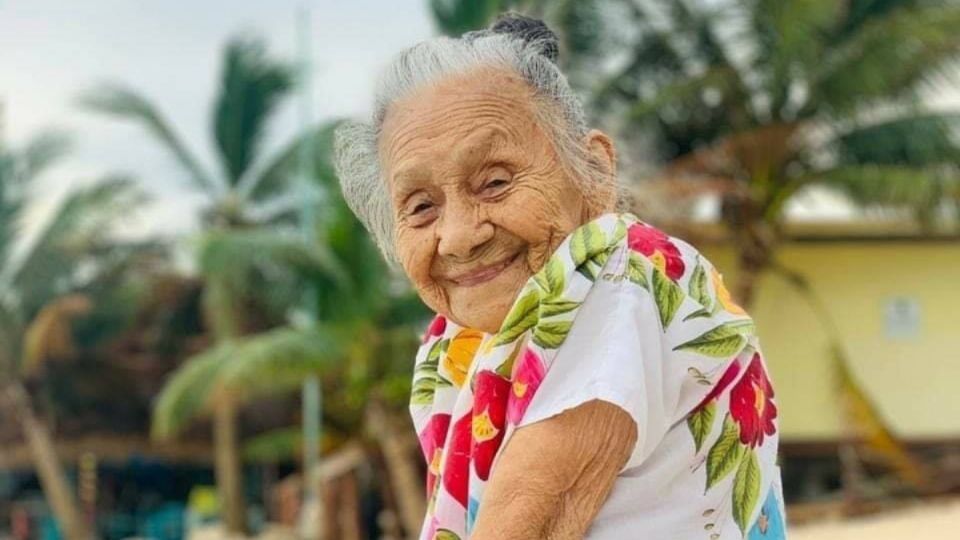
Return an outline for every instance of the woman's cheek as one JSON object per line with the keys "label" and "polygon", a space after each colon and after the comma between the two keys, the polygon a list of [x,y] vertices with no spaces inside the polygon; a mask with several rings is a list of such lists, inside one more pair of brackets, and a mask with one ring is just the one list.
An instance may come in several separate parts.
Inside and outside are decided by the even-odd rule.
{"label": "woman's cheek", "polygon": [[435,248],[435,240],[430,227],[419,229],[408,227],[399,227],[396,233],[397,251],[401,266],[414,286],[422,300],[433,310],[439,312],[444,312],[446,308],[445,296],[440,286],[431,276],[431,269]]}
{"label": "woman's cheek", "polygon": [[565,197],[566,193],[550,182],[530,182],[517,186],[512,194],[494,211],[499,225],[514,235],[523,239],[528,246],[528,262],[532,271],[538,270],[567,234],[580,224],[576,216],[581,208],[579,199]]}

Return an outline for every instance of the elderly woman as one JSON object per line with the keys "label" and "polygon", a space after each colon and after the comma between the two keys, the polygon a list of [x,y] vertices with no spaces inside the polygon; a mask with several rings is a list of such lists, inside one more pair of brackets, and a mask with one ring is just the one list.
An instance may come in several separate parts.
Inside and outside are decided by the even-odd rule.
{"label": "elderly woman", "polygon": [[427,464],[428,509],[420,536],[421,540],[562,538],[680,540],[784,538],[774,395],[750,317],[733,301],[713,265],[687,243],[667,235],[627,213],[618,213],[615,146],[606,133],[586,127],[583,110],[556,64],[558,39],[543,23],[511,13],[487,29],[455,39],[433,38],[400,53],[380,80],[372,122],[347,124],[337,132],[337,166],[345,198],[390,259],[400,264],[425,303],[437,312],[416,357],[411,410]]}

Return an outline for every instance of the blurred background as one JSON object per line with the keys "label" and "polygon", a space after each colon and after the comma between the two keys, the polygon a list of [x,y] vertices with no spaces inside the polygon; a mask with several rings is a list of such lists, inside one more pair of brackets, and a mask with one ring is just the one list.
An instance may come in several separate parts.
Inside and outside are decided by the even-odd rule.
{"label": "blurred background", "polygon": [[775,386],[780,413],[782,470],[793,539],[956,538],[960,520],[960,332],[956,318],[960,294],[960,6],[957,0],[309,0],[167,2],[0,0],[0,539],[261,538],[414,539],[424,511],[424,461],[407,414],[414,353],[429,316],[403,278],[387,267],[340,197],[330,161],[332,129],[344,118],[369,114],[374,77],[394,53],[424,38],[481,28],[507,8],[542,18],[561,36],[561,65],[588,108],[592,124],[614,135],[623,179],[635,196],[635,214],[700,248],[723,271],[736,299],[755,317]]}

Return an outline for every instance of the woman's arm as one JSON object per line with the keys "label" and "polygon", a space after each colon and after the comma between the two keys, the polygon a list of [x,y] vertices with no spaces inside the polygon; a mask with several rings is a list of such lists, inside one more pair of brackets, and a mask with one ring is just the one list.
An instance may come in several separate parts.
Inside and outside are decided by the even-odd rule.
{"label": "woman's arm", "polygon": [[604,401],[592,400],[551,418],[519,428],[508,441],[486,487],[471,540],[581,539],[607,497],[617,475],[631,454],[637,439],[636,423],[622,408]]}

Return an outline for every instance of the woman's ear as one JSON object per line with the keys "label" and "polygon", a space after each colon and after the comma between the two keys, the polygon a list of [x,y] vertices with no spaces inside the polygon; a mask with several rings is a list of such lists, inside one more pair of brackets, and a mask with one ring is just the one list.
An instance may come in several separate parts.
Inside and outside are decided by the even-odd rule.
{"label": "woman's ear", "polygon": [[591,129],[585,136],[585,143],[593,161],[605,172],[611,177],[616,177],[616,153],[614,144],[610,137],[602,131],[595,129]]}
{"label": "woman's ear", "polygon": [[617,203],[616,153],[613,142],[609,136],[597,129],[591,129],[585,136],[585,146],[588,151],[592,167],[596,168],[605,178],[601,179],[594,179],[590,192],[584,194],[588,204],[587,210],[590,219],[602,213],[613,211]]}

